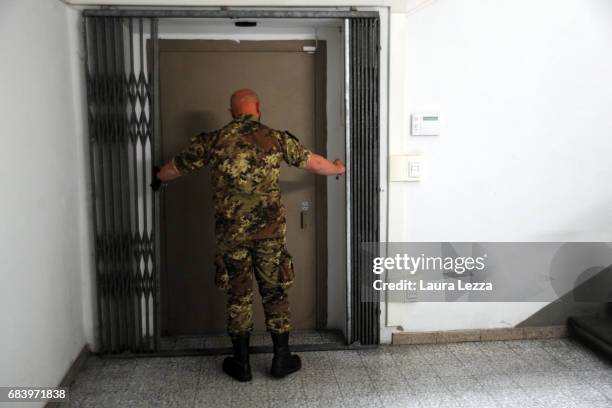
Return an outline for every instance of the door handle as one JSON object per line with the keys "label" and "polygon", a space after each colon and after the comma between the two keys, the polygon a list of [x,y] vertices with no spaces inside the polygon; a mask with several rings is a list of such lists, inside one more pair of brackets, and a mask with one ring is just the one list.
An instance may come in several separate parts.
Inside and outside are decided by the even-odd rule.
{"label": "door handle", "polygon": [[300,225],[301,229],[305,229],[306,227],[306,212],[309,210],[310,206],[310,202],[308,201],[302,201],[301,204],[300,221]]}

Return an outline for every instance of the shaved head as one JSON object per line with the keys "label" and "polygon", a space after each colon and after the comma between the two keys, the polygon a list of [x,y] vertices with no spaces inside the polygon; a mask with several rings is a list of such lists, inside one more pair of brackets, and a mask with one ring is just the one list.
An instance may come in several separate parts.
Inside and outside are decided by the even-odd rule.
{"label": "shaved head", "polygon": [[233,93],[230,99],[230,107],[233,118],[241,114],[249,114],[254,116],[258,118],[260,117],[259,104],[259,99],[257,95],[254,90],[247,88],[237,90]]}

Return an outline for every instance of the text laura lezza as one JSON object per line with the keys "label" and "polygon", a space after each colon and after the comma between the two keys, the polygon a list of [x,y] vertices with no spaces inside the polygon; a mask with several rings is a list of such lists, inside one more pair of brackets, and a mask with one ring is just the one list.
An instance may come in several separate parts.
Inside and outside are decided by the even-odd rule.
{"label": "text laura lezza", "polygon": [[493,284],[490,282],[465,282],[461,280],[451,281],[428,281],[421,279],[413,281],[404,279],[397,282],[384,282],[381,280],[376,280],[372,283],[375,290],[384,291],[400,291],[407,290],[412,291],[416,290],[423,291],[493,291]]}

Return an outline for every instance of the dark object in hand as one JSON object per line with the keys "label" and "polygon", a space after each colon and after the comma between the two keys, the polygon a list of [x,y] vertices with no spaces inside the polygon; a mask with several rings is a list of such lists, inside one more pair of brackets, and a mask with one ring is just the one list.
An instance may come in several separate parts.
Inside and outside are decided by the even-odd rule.
{"label": "dark object in hand", "polygon": [[152,181],[150,185],[153,191],[156,192],[160,189],[162,185],[162,181],[158,176],[159,170],[160,172],[160,167],[158,166],[154,166],[153,168]]}

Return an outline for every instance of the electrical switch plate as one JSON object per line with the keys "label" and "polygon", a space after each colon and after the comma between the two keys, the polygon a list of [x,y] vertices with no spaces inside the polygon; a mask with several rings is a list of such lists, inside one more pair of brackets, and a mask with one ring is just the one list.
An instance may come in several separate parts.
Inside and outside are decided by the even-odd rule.
{"label": "electrical switch plate", "polygon": [[411,132],[412,136],[438,136],[440,133],[440,122],[438,113],[415,113],[411,115]]}
{"label": "electrical switch plate", "polygon": [[409,160],[408,163],[408,178],[415,179],[419,179],[420,177],[420,162],[418,161],[413,161]]}
{"label": "electrical switch plate", "polygon": [[422,161],[421,156],[415,155],[392,155],[390,158],[390,181],[421,181]]}

